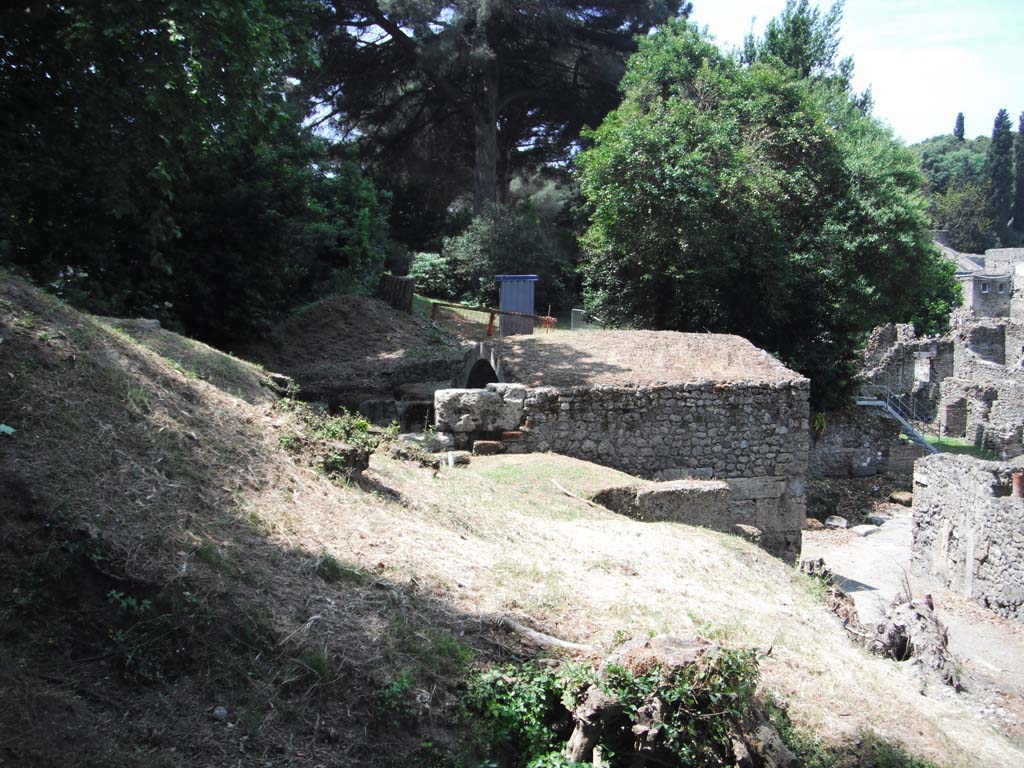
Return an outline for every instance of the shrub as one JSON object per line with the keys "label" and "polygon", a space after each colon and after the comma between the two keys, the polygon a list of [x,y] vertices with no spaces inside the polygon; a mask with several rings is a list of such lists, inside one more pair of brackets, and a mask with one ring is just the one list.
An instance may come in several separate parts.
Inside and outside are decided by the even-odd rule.
{"label": "shrub", "polygon": [[409,271],[409,276],[414,278],[416,291],[432,298],[452,299],[456,298],[452,273],[449,263],[441,254],[420,252],[413,255]]}
{"label": "shrub", "polygon": [[442,254],[452,276],[454,293],[463,300],[481,305],[494,306],[498,299],[497,283],[494,278],[497,274],[536,274],[539,278],[536,288],[535,301],[539,311],[546,311],[548,303],[554,308],[565,308],[570,301],[573,282],[573,268],[569,256],[537,215],[529,210],[504,206],[494,206],[487,212],[473,219],[466,230],[458,236],[445,239]]}

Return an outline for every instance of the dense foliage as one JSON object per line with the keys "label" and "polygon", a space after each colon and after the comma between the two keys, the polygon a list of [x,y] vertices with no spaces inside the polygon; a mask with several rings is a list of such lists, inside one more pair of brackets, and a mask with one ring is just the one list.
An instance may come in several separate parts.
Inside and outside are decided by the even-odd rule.
{"label": "dense foliage", "polygon": [[81,3],[41,4],[42,14],[3,10],[0,55],[0,221],[0,257],[93,312],[153,316],[220,344],[253,332],[276,313],[335,281],[359,283],[378,269],[385,216],[376,193],[350,160],[328,162],[320,145],[302,127],[303,113],[286,99],[285,70],[306,55],[304,33],[309,20],[304,0],[247,0],[233,3],[180,0],[158,4],[119,0],[90,0]]}
{"label": "dense foliage", "polygon": [[953,135],[932,137],[913,146],[919,155],[926,180],[924,188],[929,200],[929,211],[933,227],[950,231],[950,244],[959,251],[980,253],[989,248],[1015,246],[1024,242],[1024,113],[1017,133],[1013,133],[1008,113],[1001,109],[994,120],[992,137],[980,136],[972,140],[965,140],[963,115],[958,115]]}
{"label": "dense foliage", "polygon": [[1013,202],[1013,171],[1012,167],[1013,147],[1013,137],[1009,115],[1005,109],[1001,109],[995,119],[992,136],[985,159],[984,172],[987,183],[988,200],[994,221],[995,231],[1000,240],[1004,243],[1008,241],[1007,235]]}
{"label": "dense foliage", "polygon": [[756,655],[749,651],[720,649],[685,667],[669,670],[656,664],[636,673],[611,664],[599,675],[585,665],[567,664],[555,669],[523,664],[489,669],[471,682],[464,703],[482,749],[505,764],[533,768],[575,768],[564,756],[564,747],[574,725],[570,714],[581,700],[592,684],[621,703],[622,717],[604,724],[598,745],[609,765],[623,765],[638,741],[632,727],[651,717],[652,701],[656,703],[658,753],[648,762],[697,768],[727,765],[733,756],[731,738],[753,702],[759,673]]}
{"label": "dense foliage", "polygon": [[456,293],[475,304],[496,305],[498,290],[494,276],[500,274],[536,274],[540,278],[536,286],[535,303],[542,312],[549,305],[560,309],[567,304],[566,296],[572,285],[572,265],[552,234],[534,213],[525,209],[494,206],[475,219],[463,234],[445,240],[442,253],[451,268],[456,281]]}
{"label": "dense foliage", "polygon": [[618,103],[617,85],[627,57],[635,48],[634,38],[678,12],[688,11],[688,3],[603,0],[598,2],[478,0],[385,2],[357,0],[322,4],[315,29],[320,63],[302,76],[303,86],[321,121],[332,123],[339,133],[355,135],[386,181],[433,211],[442,211],[456,198],[469,192],[478,215],[489,205],[505,201],[511,179],[523,169],[566,158],[584,125],[595,124]]}
{"label": "dense foliage", "polygon": [[1012,217],[1014,222],[1013,228],[1019,232],[1024,233],[1024,111],[1019,118],[1018,129],[1014,138],[1013,157],[1013,200]]}
{"label": "dense foliage", "polygon": [[[849,92],[847,63],[834,61],[834,48],[825,47],[826,61],[790,67],[794,45],[749,46],[742,63],[726,55],[694,27],[680,20],[643,41],[624,78],[624,102],[590,137],[592,144],[579,158],[583,191],[593,207],[593,222],[586,236],[585,285],[590,306],[621,323],[667,329],[739,333],[811,377],[817,402],[841,399],[852,387],[856,351],[867,331],[885,321],[915,321],[921,331],[936,329],[960,294],[951,269],[931,244],[916,159],[868,114],[868,101]],[[830,21],[802,1],[786,7],[802,19],[796,30],[806,29],[806,14],[819,29]],[[786,38],[785,23],[776,32]]]}

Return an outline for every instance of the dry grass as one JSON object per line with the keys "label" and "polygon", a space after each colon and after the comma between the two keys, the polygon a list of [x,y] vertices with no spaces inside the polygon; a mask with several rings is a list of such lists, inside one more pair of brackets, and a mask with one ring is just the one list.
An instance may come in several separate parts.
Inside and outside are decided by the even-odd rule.
{"label": "dry grass", "polygon": [[[956,705],[923,698],[908,670],[867,656],[850,645],[802,577],[754,547],[726,535],[664,523],[644,524],[617,516],[562,494],[552,481],[582,496],[627,478],[614,470],[555,456],[495,457],[439,472],[376,456],[362,485],[341,486],[296,463],[279,446],[279,436],[300,428],[293,417],[266,404],[254,405],[173,367],[156,352],[16,281],[0,280],[0,421],[15,428],[14,437],[0,437],[0,490],[22,483],[34,499],[30,509],[0,504],[0,593],[9,594],[25,568],[61,542],[86,539],[105,553],[101,571],[156,596],[185,590],[200,601],[204,644],[188,647],[182,673],[157,686],[139,688],[122,682],[102,654],[110,628],[102,623],[105,586],[79,604],[97,607],[87,626],[74,606],[40,605],[20,618],[0,617],[0,686],[11,705],[0,715],[0,734],[20,733],[17,747],[38,746],[41,757],[20,762],[42,765],[87,755],[94,764],[214,765],[423,764],[418,735],[448,732],[456,702],[452,686],[473,654],[481,664],[526,652],[516,637],[496,627],[496,617],[510,613],[547,633],[609,649],[622,633],[702,631],[735,644],[772,649],[762,665],[766,684],[792,703],[794,719],[826,736],[843,738],[865,727],[951,765],[1020,765],[1023,755]],[[380,695],[408,710],[404,728],[377,722]],[[207,714],[216,703],[228,706],[230,729]]]}
{"label": "dry grass", "polygon": [[270,403],[276,399],[265,372],[262,367],[217,350],[205,344],[155,326],[154,321],[101,318],[102,322],[112,328],[127,334],[131,339],[161,356],[178,372],[210,383],[219,390],[236,396],[251,404]]}
{"label": "dry grass", "polygon": [[681,333],[665,331],[594,331],[590,332],[541,334],[509,337],[503,340],[502,359],[507,380],[534,386],[559,386],[659,384],[708,382],[729,383],[744,382],[778,384],[799,381],[801,377],[743,338],[726,334]]}

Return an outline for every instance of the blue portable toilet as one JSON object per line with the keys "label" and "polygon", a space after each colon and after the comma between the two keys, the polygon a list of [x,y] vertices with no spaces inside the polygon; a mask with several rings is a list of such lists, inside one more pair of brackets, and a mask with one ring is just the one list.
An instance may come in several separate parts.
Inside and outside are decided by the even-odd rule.
{"label": "blue portable toilet", "polygon": [[[500,296],[499,310],[535,315],[534,302],[534,285],[538,280],[538,275],[497,275],[495,279],[499,282]],[[505,336],[517,334],[532,334],[534,329],[534,322],[532,317],[527,318],[501,315],[500,320],[500,336]]]}

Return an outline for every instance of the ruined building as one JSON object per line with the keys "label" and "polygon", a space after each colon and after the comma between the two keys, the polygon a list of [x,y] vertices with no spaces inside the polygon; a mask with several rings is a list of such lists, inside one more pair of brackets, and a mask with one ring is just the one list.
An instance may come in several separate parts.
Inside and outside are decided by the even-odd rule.
{"label": "ruined building", "polygon": [[509,452],[550,451],[606,465],[651,481],[687,481],[671,489],[676,495],[718,493],[727,482],[729,497],[719,529],[737,523],[758,529],[762,547],[792,562],[799,555],[801,531],[805,519],[804,486],[808,448],[808,381],[742,338],[728,335],[641,331],[601,331],[506,337],[500,344],[481,344],[470,353],[459,388],[435,392],[435,426],[441,437],[460,448],[471,448],[478,440],[497,441]]}
{"label": "ruined building", "polygon": [[952,314],[949,333],[941,337],[915,338],[912,326],[884,326],[874,331],[865,353],[866,379],[873,384],[883,386],[908,400],[921,421],[933,421],[943,436],[968,439],[1006,459],[1024,453],[1024,249],[993,249],[982,255],[960,254],[940,243],[943,253],[955,263],[965,292],[965,306]]}

